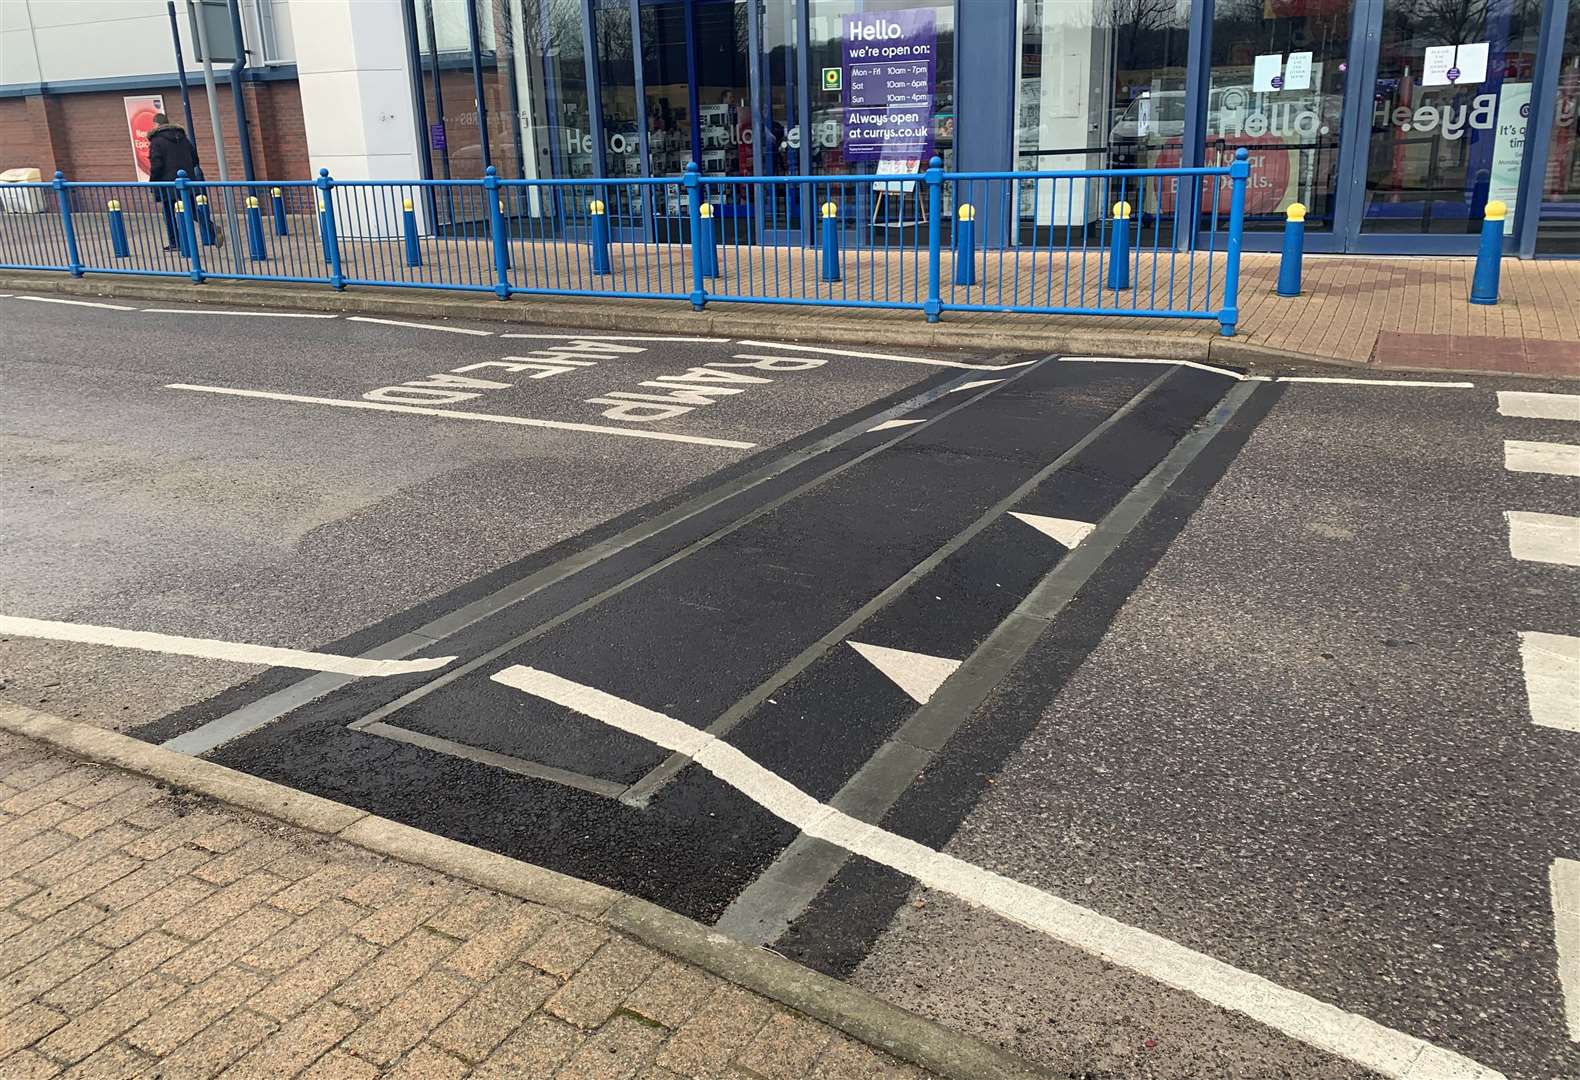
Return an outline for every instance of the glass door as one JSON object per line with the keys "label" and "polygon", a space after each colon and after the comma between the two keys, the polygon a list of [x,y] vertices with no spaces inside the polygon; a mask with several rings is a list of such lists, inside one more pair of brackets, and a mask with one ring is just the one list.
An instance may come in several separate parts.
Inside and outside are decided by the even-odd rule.
{"label": "glass door", "polygon": [[1552,113],[1552,134],[1548,149],[1547,164],[1542,180],[1535,248],[1537,255],[1580,255],[1580,0],[1569,0]]}

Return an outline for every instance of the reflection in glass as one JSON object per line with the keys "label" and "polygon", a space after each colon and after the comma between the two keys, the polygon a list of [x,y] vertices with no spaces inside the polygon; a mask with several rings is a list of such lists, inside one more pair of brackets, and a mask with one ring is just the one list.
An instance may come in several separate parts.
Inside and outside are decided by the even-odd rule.
{"label": "reflection in glass", "polygon": [[1553,127],[1542,187],[1542,198],[1537,229],[1536,249],[1539,254],[1580,254],[1580,0],[1570,0],[1553,110]]}

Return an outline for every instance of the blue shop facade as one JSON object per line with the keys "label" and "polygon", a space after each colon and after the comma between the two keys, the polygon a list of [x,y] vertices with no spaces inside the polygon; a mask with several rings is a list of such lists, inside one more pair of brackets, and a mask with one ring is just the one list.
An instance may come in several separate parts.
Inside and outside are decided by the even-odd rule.
{"label": "blue shop facade", "polygon": [[[968,171],[1121,169],[1219,164],[1247,148],[1254,172],[1247,200],[1247,248],[1274,250],[1288,205],[1307,206],[1307,250],[1355,254],[1473,255],[1487,202],[1506,203],[1505,251],[1524,257],[1580,257],[1580,0],[403,0],[425,174],[434,178],[475,178],[491,163],[502,175],[525,178],[678,177],[690,160],[714,176],[837,176],[909,172],[936,153],[948,168]],[[999,215],[1026,228],[1072,224],[1049,216],[1087,211],[1037,200],[1028,184],[1025,198]],[[780,231],[812,233],[794,200],[765,211]],[[676,198],[641,200],[642,213],[660,216],[683,212]]]}

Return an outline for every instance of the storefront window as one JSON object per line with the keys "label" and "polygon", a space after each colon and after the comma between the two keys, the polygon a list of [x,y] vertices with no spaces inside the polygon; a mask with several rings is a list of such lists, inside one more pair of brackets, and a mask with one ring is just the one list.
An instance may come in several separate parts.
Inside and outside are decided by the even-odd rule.
{"label": "storefront window", "polygon": [[1246,228],[1282,229],[1285,209],[1296,201],[1307,206],[1307,230],[1332,229],[1338,188],[1340,137],[1352,13],[1352,0],[1216,0],[1212,33],[1212,62],[1206,110],[1206,164],[1225,164],[1241,146],[1250,151],[1251,177],[1246,200]]}
{"label": "storefront window", "polygon": [[[1450,5],[1426,0],[1386,0],[1372,113],[1363,231],[1373,233],[1467,234],[1479,230],[1486,201],[1499,198],[1513,210],[1517,200],[1540,19],[1539,0],[1468,0]],[[1511,211],[1507,227],[1512,232],[1516,218]]]}
{"label": "storefront window", "polygon": [[1580,0],[1569,0],[1567,21],[1553,108],[1553,127],[1542,188],[1543,193],[1537,230],[1536,249],[1539,254],[1580,254]]}

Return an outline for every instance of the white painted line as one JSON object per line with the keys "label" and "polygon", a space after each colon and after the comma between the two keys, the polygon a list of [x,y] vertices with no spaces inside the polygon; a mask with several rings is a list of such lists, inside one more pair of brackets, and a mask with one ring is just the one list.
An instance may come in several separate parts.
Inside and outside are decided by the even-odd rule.
{"label": "white painted line", "polygon": [[1474,388],[1475,383],[1463,381],[1443,381],[1376,379],[1337,377],[1306,377],[1278,376],[1276,382],[1331,384],[1391,386],[1434,388]]}
{"label": "white painted line", "polygon": [[753,340],[738,340],[736,344],[750,347],[787,350],[856,358],[885,360],[968,370],[1003,371],[1028,366],[1039,361],[1034,360],[1002,365],[978,364],[914,356],[856,351]]}
{"label": "white painted line", "polygon": [[501,333],[500,337],[509,338],[547,340],[641,341],[726,344],[731,339],[725,338],[701,337],[686,337],[659,335],[649,336],[628,336],[594,333],[558,334]]}
{"label": "white painted line", "polygon": [[871,433],[924,423],[926,420],[918,419],[894,419],[879,424],[871,428],[867,429],[867,433]]}
{"label": "white painted line", "polygon": [[1534,723],[1542,726],[1580,733],[1580,637],[1530,631],[1520,633],[1521,655],[1530,713]]}
{"label": "white painted line", "polygon": [[136,307],[114,304],[29,295],[18,295],[13,298],[30,301],[122,311],[136,311]]}
{"label": "white painted line", "polygon": [[13,298],[13,294],[0,294],[0,298]]}
{"label": "white painted line", "polygon": [[954,393],[991,385],[995,385],[1007,381],[1002,379],[988,379],[966,382],[952,388],[948,393]]}
{"label": "white painted line", "polygon": [[1550,867],[1550,880],[1556,939],[1558,976],[1564,1000],[1564,1013],[1570,1039],[1580,1043],[1580,861],[1558,857]]}
{"label": "white painted line", "polygon": [[109,646],[275,667],[287,667],[357,676],[380,677],[436,670],[455,660],[453,656],[399,660],[366,659],[292,649],[96,626],[0,615],[0,634]]}
{"label": "white painted line", "polygon": [[1525,418],[1580,421],[1580,395],[1534,392],[1498,391],[1498,412],[1505,416]]}
{"label": "white painted line", "polygon": [[741,449],[753,449],[756,443],[654,431],[620,428],[598,425],[442,409],[431,407],[367,401],[349,400],[192,384],[166,384],[168,389],[200,392],[356,409],[424,415],[464,420],[612,435],[624,437]]}
{"label": "white painted line", "polygon": [[492,676],[493,680],[572,709],[608,725],[684,755],[804,833],[911,876],[921,884],[945,892],[1125,968],[1251,1018],[1296,1039],[1399,1080],[1501,1080],[1501,1075],[1467,1058],[1247,972],[1142,929],[1136,928],[859,820],[818,801],[726,743],[690,725],[588,687],[536,669],[514,665]]}
{"label": "white painted line", "polygon": [[1512,440],[1505,440],[1505,469],[1515,471],[1570,476],[1580,476],[1580,445]]}
{"label": "white painted line", "polygon": [[477,336],[493,336],[491,331],[454,326],[437,325],[360,316],[348,316],[348,321],[369,323],[414,329],[427,330]]}
{"label": "white painted line", "polygon": [[1506,511],[1505,516],[1508,523],[1510,552],[1514,558],[1529,561],[1580,566],[1580,517],[1517,511]]}
{"label": "white painted line", "polygon": [[1074,548],[1096,528],[1095,524],[1074,520],[1015,512],[1011,512],[1011,516],[1029,525],[1068,548]]}
{"label": "white painted line", "polygon": [[1106,357],[1062,357],[1062,362],[1110,363],[1129,364],[1162,365],[1183,366],[1221,375],[1240,381],[1247,380],[1247,376],[1231,370],[1187,360],[1151,359]]}
{"label": "white painted line", "polygon": [[926,704],[937,690],[960,666],[962,661],[902,650],[867,644],[849,640],[848,644],[909,696],[919,704]]}
{"label": "white painted line", "polygon": [[237,310],[174,308],[147,308],[141,310],[147,313],[164,313],[190,315],[202,315],[291,318],[298,319],[337,319],[337,314],[325,313],[280,312]]}

